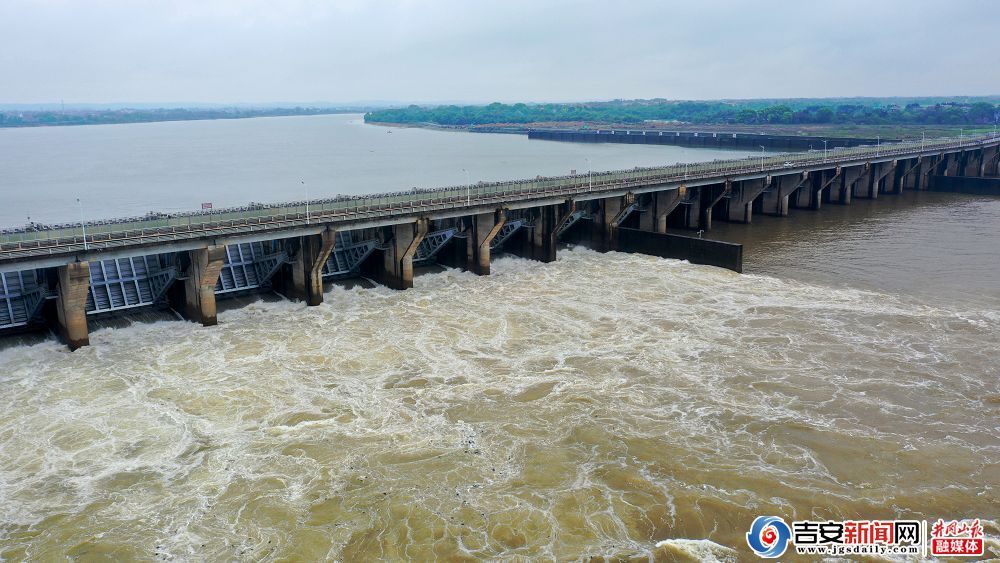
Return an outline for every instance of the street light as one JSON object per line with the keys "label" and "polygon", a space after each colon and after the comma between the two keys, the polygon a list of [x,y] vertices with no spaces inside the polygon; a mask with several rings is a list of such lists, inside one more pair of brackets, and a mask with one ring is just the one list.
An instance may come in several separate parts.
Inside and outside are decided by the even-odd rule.
{"label": "street light", "polygon": [[305,204],[306,212],[306,225],[309,225],[310,221],[309,193],[308,189],[308,185],[302,179],[301,182],[305,189],[305,194],[306,200]]}
{"label": "street light", "polygon": [[925,145],[925,132],[922,132],[921,145],[921,152],[923,152]]}
{"label": "street light", "polygon": [[877,158],[879,156],[880,142],[880,136],[877,135],[876,155]]}
{"label": "street light", "polygon": [[589,157],[585,157],[586,163],[587,161],[588,171],[588,191],[592,191],[592,170],[591,161]]}
{"label": "street light", "polygon": [[80,213],[81,221],[81,225],[83,236],[84,251],[87,251],[89,247],[88,247],[86,231],[83,211],[81,199],[77,197],[76,201],[78,205]]}
{"label": "street light", "polygon": [[467,206],[471,206],[471,179],[470,172],[466,169],[463,168],[462,171],[466,173],[467,179]]}
{"label": "street light", "polygon": [[764,169],[764,156],[765,148],[764,146],[760,146],[761,150],[762,150],[761,157],[761,171],[765,170]]}
{"label": "street light", "polygon": [[828,141],[827,140],[823,140],[824,146],[824,162],[828,161],[827,160],[827,145]]}

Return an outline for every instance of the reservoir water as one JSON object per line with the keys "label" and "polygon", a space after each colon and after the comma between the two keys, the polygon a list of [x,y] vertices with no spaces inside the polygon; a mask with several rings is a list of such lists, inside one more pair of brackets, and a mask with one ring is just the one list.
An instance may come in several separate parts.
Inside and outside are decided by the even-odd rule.
{"label": "reservoir water", "polygon": [[0,227],[22,225],[30,220],[43,223],[80,221],[79,197],[85,219],[143,215],[150,211],[171,212],[198,209],[202,203],[212,203],[216,208],[258,202],[298,201],[326,197],[461,185],[482,180],[507,180],[594,170],[609,170],[746,156],[745,151],[603,144],[576,144],[529,140],[525,135],[485,134],[365,125],[360,114],[173,122],[101,126],[0,129],[0,189],[5,197],[0,213]]}
{"label": "reservoir water", "polygon": [[[717,223],[710,236],[746,243],[746,274],[644,256],[564,248],[554,264],[499,257],[487,278],[447,269],[417,277],[413,290],[333,286],[319,308],[268,297],[221,311],[216,328],[165,319],[93,331],[90,346],[71,353],[54,341],[0,345],[0,560],[131,560],[226,561],[460,559],[570,560],[597,556],[675,561],[752,559],[743,539],[755,515],[774,514],[790,519],[983,518],[990,550],[1000,546],[1000,200],[982,197],[909,193],[817,211],[793,210],[789,218],[756,218],[751,226]],[[667,147],[548,145],[575,158],[609,149],[676,155]],[[517,143],[517,137],[421,132],[486,143]],[[389,138],[412,133],[356,126]]]}

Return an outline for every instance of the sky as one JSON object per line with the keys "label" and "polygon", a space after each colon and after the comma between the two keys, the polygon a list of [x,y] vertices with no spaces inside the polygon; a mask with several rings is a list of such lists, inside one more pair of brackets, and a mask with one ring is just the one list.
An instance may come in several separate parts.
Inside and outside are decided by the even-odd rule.
{"label": "sky", "polygon": [[392,102],[396,103],[577,101],[646,98],[697,99],[1000,94],[1000,52],[994,42],[1000,23],[1000,2],[993,0],[794,0],[733,1],[729,0],[382,0],[0,0],[0,103],[157,103]]}

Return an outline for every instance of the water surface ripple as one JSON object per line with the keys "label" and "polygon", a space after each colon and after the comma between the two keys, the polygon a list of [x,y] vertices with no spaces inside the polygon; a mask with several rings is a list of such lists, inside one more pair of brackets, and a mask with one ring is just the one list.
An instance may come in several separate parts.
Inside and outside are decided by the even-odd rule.
{"label": "water surface ripple", "polygon": [[550,264],[501,257],[488,278],[450,270],[417,278],[414,291],[333,287],[320,307],[266,300],[222,312],[217,328],[169,320],[93,332],[90,346],[71,354],[55,341],[0,350],[0,558],[42,560],[72,557],[202,560],[506,558],[571,559],[594,555],[726,560],[746,552],[743,537],[754,516],[774,513],[796,518],[997,517],[1000,457],[1000,306],[978,306],[722,270],[652,257],[574,249]]}

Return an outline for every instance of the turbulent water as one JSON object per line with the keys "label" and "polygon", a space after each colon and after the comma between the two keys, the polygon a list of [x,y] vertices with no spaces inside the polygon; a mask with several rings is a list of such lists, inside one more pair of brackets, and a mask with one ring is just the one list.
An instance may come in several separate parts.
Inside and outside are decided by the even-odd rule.
{"label": "turbulent water", "polygon": [[62,558],[259,560],[484,558],[575,559],[594,555],[686,560],[748,557],[743,536],[757,514],[843,519],[848,518],[998,517],[1000,302],[971,307],[884,292],[846,288],[728,271],[657,258],[573,249],[549,265],[512,258],[497,259],[488,278],[450,270],[418,277],[413,291],[333,287],[319,308],[283,301],[259,301],[222,312],[217,328],[169,320],[93,332],[90,347],[71,354],[55,341],[0,350],[0,558],[44,560]]}

